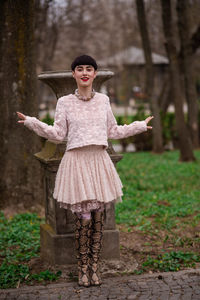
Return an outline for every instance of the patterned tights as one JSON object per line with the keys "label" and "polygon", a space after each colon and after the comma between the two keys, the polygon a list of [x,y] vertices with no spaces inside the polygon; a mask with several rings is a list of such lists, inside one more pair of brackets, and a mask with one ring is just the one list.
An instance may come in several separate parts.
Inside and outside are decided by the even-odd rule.
{"label": "patterned tights", "polygon": [[[91,219],[91,212],[86,212],[88,213],[76,213],[79,218],[86,219],[88,220]],[[101,207],[100,209],[92,210],[95,211],[104,211],[104,207],[103,210]]]}

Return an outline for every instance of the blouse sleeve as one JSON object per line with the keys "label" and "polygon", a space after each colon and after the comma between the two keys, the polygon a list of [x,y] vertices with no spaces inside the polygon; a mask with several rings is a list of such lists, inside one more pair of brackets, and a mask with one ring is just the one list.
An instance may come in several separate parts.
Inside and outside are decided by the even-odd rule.
{"label": "blouse sleeve", "polygon": [[63,101],[61,101],[61,97],[57,102],[56,109],[54,118],[54,122],[53,126],[45,123],[41,121],[34,117],[26,116],[24,123],[25,126],[36,133],[36,134],[49,140],[56,143],[56,142],[60,142],[64,140],[67,134],[68,129],[67,126],[67,121],[66,114],[65,110],[63,106]]}
{"label": "blouse sleeve", "polygon": [[113,139],[120,139],[135,135],[141,133],[145,131],[147,131],[147,125],[145,121],[135,121],[128,125],[117,125],[117,122],[114,116],[111,108],[109,98],[108,101],[107,120],[107,128],[108,138]]}

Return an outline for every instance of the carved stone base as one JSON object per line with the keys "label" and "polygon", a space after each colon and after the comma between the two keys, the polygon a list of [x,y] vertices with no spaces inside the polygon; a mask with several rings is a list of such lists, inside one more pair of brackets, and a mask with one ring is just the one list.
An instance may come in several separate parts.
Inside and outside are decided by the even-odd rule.
{"label": "carved stone base", "polygon": [[[66,264],[73,264],[77,263],[76,258],[76,252],[74,243],[75,241],[74,237],[74,233],[62,234],[56,234],[49,224],[42,224],[40,227],[41,256],[43,259],[51,264],[59,264],[57,265]],[[116,229],[112,230],[104,230],[103,237],[103,242],[102,247],[101,258],[107,260],[120,260],[119,241],[119,231]]]}

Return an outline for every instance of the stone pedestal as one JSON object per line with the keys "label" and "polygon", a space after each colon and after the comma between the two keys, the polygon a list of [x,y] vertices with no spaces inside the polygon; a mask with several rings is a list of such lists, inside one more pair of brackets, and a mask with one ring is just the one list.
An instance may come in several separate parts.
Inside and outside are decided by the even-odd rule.
{"label": "stone pedestal", "polygon": [[[46,224],[41,225],[40,231],[41,245],[41,257],[47,261],[51,264],[55,265],[56,264],[60,265],[67,264],[74,264],[77,262],[76,257],[76,253],[74,241],[74,233],[60,234],[56,234],[50,225]],[[111,260],[115,260],[113,259],[120,260],[119,245],[119,234],[118,230],[111,230],[105,229],[104,232],[102,249],[101,256],[102,259]]]}
{"label": "stone pedestal", "polygon": [[[74,242],[75,242],[74,235],[75,226],[74,217],[70,210],[67,210],[59,207],[59,203],[53,198],[53,192],[55,184],[55,178],[61,160],[66,148],[66,142],[59,144],[54,144],[47,140],[41,152],[35,154],[35,156],[41,163],[45,171],[44,181],[45,197],[45,215],[46,223],[41,225],[40,230],[41,256],[42,258],[52,264],[71,264],[76,263],[76,254]],[[102,259],[120,259],[119,244],[119,232],[116,228],[115,223],[115,208],[113,203],[110,209],[105,209],[104,232],[102,249],[102,253],[101,255]],[[73,78],[69,75],[67,78],[61,75],[61,78],[49,78],[55,75],[54,73],[58,74],[58,72],[49,72],[47,78],[47,83],[45,80],[45,74],[42,74],[42,80],[51,86],[57,96],[57,97],[66,94],[66,88],[68,93],[73,92],[69,90],[70,84],[66,84],[68,78],[72,83]],[[116,154],[110,142],[109,144],[108,152],[114,164],[122,158],[122,155]],[[105,81],[105,77],[101,74],[100,82]],[[103,74],[109,78],[111,74]],[[98,76],[96,81],[98,84]]]}

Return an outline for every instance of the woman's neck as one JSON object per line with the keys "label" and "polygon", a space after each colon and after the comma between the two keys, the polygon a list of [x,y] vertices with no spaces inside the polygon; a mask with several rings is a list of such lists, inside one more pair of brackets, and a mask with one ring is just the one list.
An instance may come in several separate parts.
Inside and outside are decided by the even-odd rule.
{"label": "woman's neck", "polygon": [[86,97],[87,97],[87,98],[91,96],[92,91],[92,87],[91,86],[89,87],[78,87],[78,91],[79,95]]}

